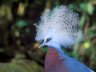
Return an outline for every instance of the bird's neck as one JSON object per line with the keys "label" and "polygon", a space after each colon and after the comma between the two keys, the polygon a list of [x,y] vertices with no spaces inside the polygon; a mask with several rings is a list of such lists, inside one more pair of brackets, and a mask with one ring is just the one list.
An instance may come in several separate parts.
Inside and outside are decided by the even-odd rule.
{"label": "bird's neck", "polygon": [[[51,71],[55,72],[59,72],[58,69],[55,69],[62,66],[63,68],[61,69],[65,70],[65,72],[66,72],[66,66],[65,68],[63,63],[63,60],[65,59],[60,58],[60,57],[56,49],[52,48],[48,48],[48,49],[45,60],[45,72],[51,72]],[[58,66],[58,67],[57,68],[57,66]],[[57,71],[54,71],[55,70]],[[61,72],[61,71],[60,70],[60,72]]]}

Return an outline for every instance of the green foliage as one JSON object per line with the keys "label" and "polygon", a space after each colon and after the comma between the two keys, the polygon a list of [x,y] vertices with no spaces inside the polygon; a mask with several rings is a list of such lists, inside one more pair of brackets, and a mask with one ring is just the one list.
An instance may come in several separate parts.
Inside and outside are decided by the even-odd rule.
{"label": "green foliage", "polygon": [[14,59],[11,59],[13,60],[9,63],[0,63],[0,72],[44,72],[42,67],[38,65],[35,61],[32,61],[25,59],[25,56],[23,54],[17,53]]}
{"label": "green foliage", "polygon": [[20,28],[26,27],[27,26],[27,22],[23,20],[19,20],[18,22],[17,20],[16,26]]}
{"label": "green foliage", "polygon": [[39,66],[36,62],[32,61],[34,62],[30,61],[26,61],[22,60],[22,62],[17,63],[19,62],[15,63],[0,63],[0,72],[43,72],[43,68]]}
{"label": "green foliage", "polygon": [[91,29],[88,30],[88,34],[89,38],[92,38],[96,36],[96,25],[93,26],[89,28]]}
{"label": "green foliage", "polygon": [[[11,52],[15,54],[13,55],[16,56],[9,60],[12,62],[4,63],[0,63],[0,72],[44,72],[42,66],[37,63],[39,61],[44,61],[44,55],[47,50],[47,48],[45,47],[35,51],[32,47],[32,45],[22,46],[20,42],[21,42],[21,32],[25,32],[25,30],[23,30],[23,28],[28,26],[27,22],[22,19],[22,16],[21,19],[19,18],[18,17],[13,19],[12,14],[11,12],[12,2],[17,2],[20,0],[1,0],[4,5],[4,7],[2,6],[0,6],[0,32],[1,30],[0,37],[0,42],[2,39],[4,43],[4,46],[0,48],[0,53],[4,52],[3,53],[7,54],[7,51],[10,56],[11,54]],[[76,45],[74,46],[74,50],[70,51],[66,51],[64,50],[65,53],[72,57],[74,57],[83,62],[90,67],[95,71],[96,71],[96,16],[96,6],[93,5],[96,5],[96,4],[95,0],[93,4],[93,0],[83,0],[85,1],[80,0],[76,0],[73,2],[69,0],[65,0],[63,3],[63,0],[34,0],[34,2],[30,8],[32,8],[32,12],[36,11],[35,10],[34,8],[37,8],[37,6],[40,6],[39,10],[40,8],[41,10],[41,6],[46,6],[42,8],[51,8],[52,8],[59,5],[64,4],[65,4],[71,9],[74,11],[78,12],[80,21],[79,23],[80,25],[80,29],[83,30],[84,30],[85,38],[84,42],[79,42],[79,39]],[[12,23],[12,30],[8,32],[7,29],[7,22],[6,18],[15,23]],[[7,40],[8,34],[11,34],[14,41],[13,40],[13,45],[9,45]],[[27,56],[30,58],[31,58],[30,61],[25,57],[25,54],[29,54],[28,53],[32,54]],[[25,0],[26,5],[28,6],[28,0]],[[30,19],[34,22],[35,19]],[[19,52],[23,55],[18,54],[18,50]],[[43,5],[42,4],[45,2],[45,4]],[[29,33],[28,35],[32,33],[28,32]],[[17,21],[15,20],[14,19],[17,19]],[[35,15],[39,15],[37,14],[35,14]],[[36,57],[37,59],[37,60],[35,59]],[[36,12],[37,13],[40,11]],[[33,14],[34,16],[34,12]],[[35,52],[35,56],[34,54]],[[42,55],[42,59],[41,57]],[[15,21],[17,22],[14,22]]]}
{"label": "green foliage", "polygon": [[89,13],[87,14],[92,15],[94,10],[94,8],[92,4],[90,3],[81,3],[80,5],[80,9],[86,13]]}

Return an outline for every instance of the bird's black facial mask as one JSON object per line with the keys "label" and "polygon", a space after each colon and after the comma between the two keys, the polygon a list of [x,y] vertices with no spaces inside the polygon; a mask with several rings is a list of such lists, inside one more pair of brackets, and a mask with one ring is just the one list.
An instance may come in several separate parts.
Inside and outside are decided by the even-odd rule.
{"label": "bird's black facial mask", "polygon": [[45,40],[43,39],[39,41],[40,47],[41,48],[42,47],[46,47],[48,42],[52,40],[52,38],[48,38]]}
{"label": "bird's black facial mask", "polygon": [[44,39],[40,40],[39,42],[40,46],[42,43],[43,45]]}

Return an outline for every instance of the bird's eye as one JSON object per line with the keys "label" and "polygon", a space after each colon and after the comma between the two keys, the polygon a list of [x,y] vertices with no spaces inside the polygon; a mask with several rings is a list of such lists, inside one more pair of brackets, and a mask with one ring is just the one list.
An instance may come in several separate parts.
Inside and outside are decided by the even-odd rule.
{"label": "bird's eye", "polygon": [[49,39],[46,39],[47,44],[52,38],[48,38]]}

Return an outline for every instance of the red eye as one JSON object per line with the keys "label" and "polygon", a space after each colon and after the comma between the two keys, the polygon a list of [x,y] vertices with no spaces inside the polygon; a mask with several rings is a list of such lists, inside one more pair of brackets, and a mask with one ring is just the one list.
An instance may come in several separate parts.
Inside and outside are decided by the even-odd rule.
{"label": "red eye", "polygon": [[46,39],[47,44],[51,39],[52,41],[52,38],[51,38],[50,38]]}

